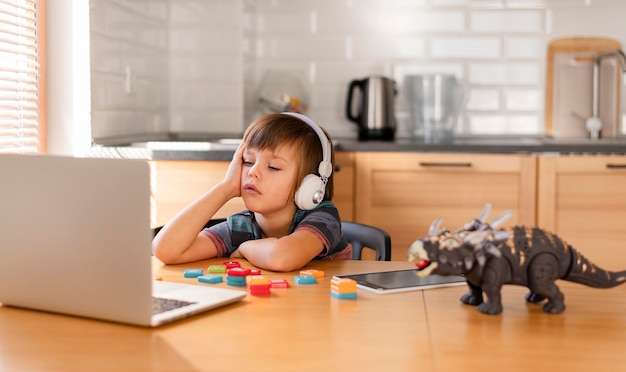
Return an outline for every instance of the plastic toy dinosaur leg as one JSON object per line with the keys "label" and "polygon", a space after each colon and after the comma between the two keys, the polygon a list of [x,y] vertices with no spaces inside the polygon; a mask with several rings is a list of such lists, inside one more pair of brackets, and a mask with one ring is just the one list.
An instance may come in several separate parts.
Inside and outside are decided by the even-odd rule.
{"label": "plastic toy dinosaur leg", "polygon": [[530,303],[534,303],[534,304],[542,302],[545,298],[545,297],[540,295],[536,293],[531,291],[525,296],[525,300]]}
{"label": "plastic toy dinosaur leg", "polygon": [[464,294],[460,299],[463,303],[468,305],[477,306],[483,303],[483,295],[481,287],[475,285],[469,282],[467,282],[469,289],[468,293]]}
{"label": "plastic toy dinosaur leg", "polygon": [[544,312],[555,314],[563,312],[565,309],[563,294],[555,283],[555,281],[558,277],[558,263],[556,258],[550,254],[542,254],[534,259],[529,267],[528,276],[529,281],[528,286],[532,293],[540,297],[548,298],[548,302],[543,307]]}
{"label": "plastic toy dinosaur leg", "polygon": [[492,315],[499,314],[504,310],[501,301],[501,289],[504,283],[502,277],[500,268],[499,266],[498,268],[485,268],[483,275],[483,283],[482,288],[486,296],[486,301],[478,306],[478,310],[483,313]]}

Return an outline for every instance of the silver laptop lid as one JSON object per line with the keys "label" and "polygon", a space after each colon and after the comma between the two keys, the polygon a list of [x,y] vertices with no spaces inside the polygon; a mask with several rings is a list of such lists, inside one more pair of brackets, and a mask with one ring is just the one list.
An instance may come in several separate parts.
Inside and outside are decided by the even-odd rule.
{"label": "silver laptop lid", "polygon": [[150,231],[150,175],[148,162],[137,160],[107,159],[89,159],[35,155],[11,155],[1,154],[0,162],[0,304],[138,324],[150,324],[152,309],[151,294]]}

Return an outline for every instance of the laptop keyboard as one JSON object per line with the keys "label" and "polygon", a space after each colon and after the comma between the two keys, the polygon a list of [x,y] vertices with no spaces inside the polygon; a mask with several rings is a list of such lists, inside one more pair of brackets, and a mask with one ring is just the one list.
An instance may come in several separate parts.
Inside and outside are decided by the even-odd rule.
{"label": "laptop keyboard", "polygon": [[179,300],[170,299],[157,297],[153,297],[153,314],[157,314],[165,312],[171,310],[194,304],[197,302],[190,302]]}

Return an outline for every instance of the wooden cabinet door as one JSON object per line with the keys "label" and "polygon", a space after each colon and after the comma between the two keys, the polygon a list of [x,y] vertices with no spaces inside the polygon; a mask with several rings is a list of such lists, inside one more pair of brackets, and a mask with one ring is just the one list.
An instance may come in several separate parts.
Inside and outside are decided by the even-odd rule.
{"label": "wooden cabinet door", "polygon": [[606,269],[619,270],[626,270],[626,247],[624,243],[626,239],[626,156],[600,156],[579,155],[575,156],[540,156],[538,163],[538,208],[537,221],[539,226],[554,232],[593,262]]}
{"label": "wooden cabinet door", "polygon": [[[151,220],[153,227],[161,226],[168,222],[172,217],[223,179],[229,165],[228,161],[159,160],[151,162],[152,186],[153,203]],[[234,198],[218,211],[214,218],[224,218],[231,214],[245,209],[241,198]]]}
{"label": "wooden cabinet door", "polygon": [[[151,161],[152,181],[152,227],[162,226],[181,210],[223,179],[230,161],[207,161],[177,160],[163,161]],[[354,153],[344,152],[337,152],[335,155],[334,188],[333,202],[337,205],[342,220],[352,221],[354,213],[353,209],[354,203]],[[245,208],[241,198],[236,198],[231,200],[217,212],[215,218],[224,218]]]}
{"label": "wooden cabinet door", "polygon": [[355,154],[351,152],[335,152],[335,167],[333,183],[334,189],[332,202],[337,206],[341,219],[347,221],[354,221],[354,182],[355,168],[354,163]]}
{"label": "wooden cabinet door", "polygon": [[510,209],[515,213],[506,224],[534,224],[536,199],[536,158],[530,155],[467,154],[370,152],[356,153],[355,210],[356,221],[380,227],[388,231],[392,240],[392,260],[406,260],[408,247],[415,239],[425,236],[432,221],[439,217],[445,217],[442,226],[455,230],[471,219],[478,216],[487,201],[492,204],[491,219]]}

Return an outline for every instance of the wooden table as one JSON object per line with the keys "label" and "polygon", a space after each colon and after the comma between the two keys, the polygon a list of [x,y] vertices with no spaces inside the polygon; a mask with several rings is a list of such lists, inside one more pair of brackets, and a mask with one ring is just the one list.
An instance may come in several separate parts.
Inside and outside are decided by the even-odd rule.
{"label": "wooden table", "polygon": [[[242,302],[155,329],[150,329],[12,308],[0,307],[0,371],[218,371],[477,371],[481,370],[504,371],[548,370],[571,371],[626,371],[626,286],[606,290],[594,289],[566,282],[559,282],[566,296],[567,311],[559,315],[544,314],[539,306],[526,304],[523,297],[527,290],[522,287],[507,286],[503,291],[504,313],[498,316],[483,315],[473,307],[461,304],[458,299],[467,289],[463,286],[381,295],[359,290],[357,300],[340,300],[330,296],[330,281],[333,274],[352,273],[410,268],[407,262],[341,261],[328,262],[316,261],[307,267],[322,270],[327,274],[319,284],[293,286],[293,273],[262,273],[271,278],[286,278],[292,285],[289,289],[273,289],[269,297],[247,296]],[[187,265],[165,266],[154,259],[153,274],[168,281],[195,282],[183,277],[184,268],[202,268],[224,261],[220,258]]]}

